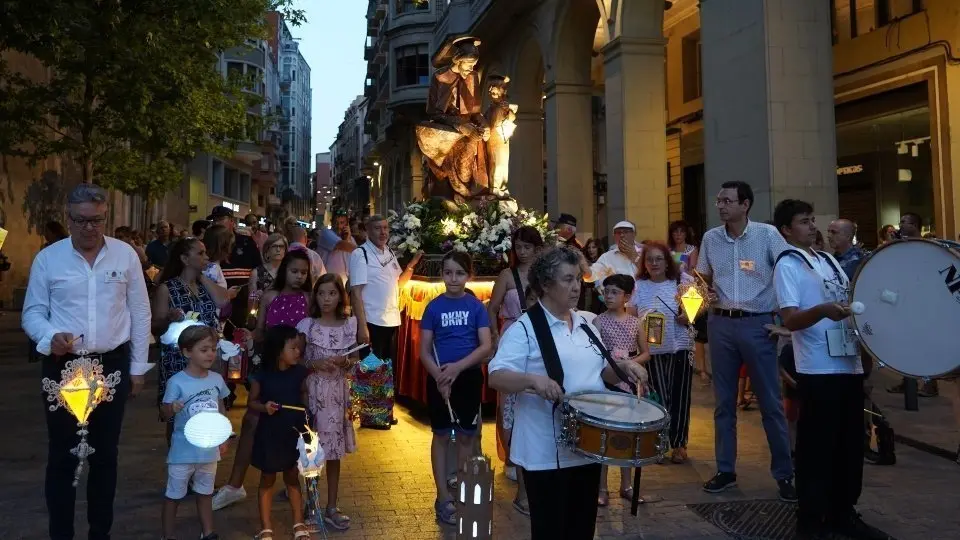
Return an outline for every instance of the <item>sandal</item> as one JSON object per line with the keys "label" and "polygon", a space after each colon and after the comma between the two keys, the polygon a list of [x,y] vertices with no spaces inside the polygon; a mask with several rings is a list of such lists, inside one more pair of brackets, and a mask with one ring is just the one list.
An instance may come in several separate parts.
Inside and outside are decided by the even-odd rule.
{"label": "sandal", "polygon": [[343,531],[349,529],[351,522],[350,517],[344,514],[336,507],[328,507],[323,518],[324,522],[336,530]]}
{"label": "sandal", "polygon": [[[632,487],[625,489],[621,489],[619,493],[620,497],[627,500],[632,502],[633,496],[634,491]],[[642,496],[638,498],[638,503],[642,504],[646,503]]]}
{"label": "sandal", "polygon": [[435,513],[437,522],[446,525],[455,526],[457,522],[456,517],[456,509],[451,499],[444,502],[435,501]]}
{"label": "sandal", "polygon": [[272,529],[262,529],[258,534],[254,536],[254,540],[273,540],[273,533]]}
{"label": "sandal", "polygon": [[[293,540],[304,539],[310,539],[311,535],[306,524],[301,522],[293,525]],[[300,530],[297,529],[300,528]]]}
{"label": "sandal", "polygon": [[512,504],[514,509],[518,512],[525,516],[530,516],[529,502],[527,501],[523,502],[518,499],[514,499]]}
{"label": "sandal", "polygon": [[608,490],[600,490],[598,497],[598,503],[597,503],[599,507],[605,507],[609,505],[609,495]]}

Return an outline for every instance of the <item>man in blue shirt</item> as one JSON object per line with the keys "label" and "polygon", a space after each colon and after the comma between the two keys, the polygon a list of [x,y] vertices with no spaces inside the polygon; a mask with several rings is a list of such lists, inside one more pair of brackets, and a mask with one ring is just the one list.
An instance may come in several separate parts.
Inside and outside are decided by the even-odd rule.
{"label": "man in blue shirt", "polygon": [[840,218],[831,222],[827,232],[827,241],[834,255],[848,279],[852,280],[861,262],[867,256],[862,249],[853,244],[856,233],[856,226],[852,221]]}

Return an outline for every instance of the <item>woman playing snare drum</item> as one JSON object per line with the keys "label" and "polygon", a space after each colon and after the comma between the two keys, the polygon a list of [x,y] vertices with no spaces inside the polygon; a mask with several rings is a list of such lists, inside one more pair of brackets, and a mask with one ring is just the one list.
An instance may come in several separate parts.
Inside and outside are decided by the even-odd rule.
{"label": "woman playing snare drum", "polygon": [[[511,461],[522,468],[528,494],[533,540],[590,540],[594,537],[601,466],[556,445],[556,436],[560,432],[558,408],[554,404],[562,399],[565,392],[604,391],[604,381],[614,385],[620,380],[591,341],[586,328],[595,336],[600,336],[596,328],[587,326],[583,316],[573,310],[579,299],[582,278],[579,267],[580,254],[571,248],[561,247],[542,253],[530,268],[529,284],[540,300],[502,335],[498,350],[488,369],[490,386],[503,393],[519,393],[514,410],[515,419],[511,448]],[[534,330],[534,320],[543,321],[544,327],[548,329],[557,353],[556,362],[563,371],[563,388],[547,375],[547,366]],[[645,372],[641,366],[629,361],[621,361],[617,364],[633,383],[644,382]]]}

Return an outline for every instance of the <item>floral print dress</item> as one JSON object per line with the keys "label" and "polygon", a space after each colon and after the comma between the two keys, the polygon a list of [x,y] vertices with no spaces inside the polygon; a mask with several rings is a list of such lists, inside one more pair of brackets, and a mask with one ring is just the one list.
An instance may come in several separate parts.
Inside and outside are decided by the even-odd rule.
{"label": "floral print dress", "polygon": [[[642,326],[639,318],[629,314],[622,318],[618,318],[609,312],[605,312],[595,317],[595,325],[601,333],[601,338],[604,344],[610,351],[612,357],[616,360],[625,359],[638,353],[638,338],[641,334]],[[629,392],[629,387],[627,383],[620,381],[616,386],[622,390]]]}
{"label": "floral print dress", "polygon": [[356,450],[356,441],[353,423],[350,417],[351,401],[350,384],[343,369],[337,368],[334,372],[313,370],[319,360],[341,355],[356,344],[357,320],[351,316],[340,326],[323,326],[318,319],[311,318],[303,319],[296,328],[307,336],[307,343],[304,357],[307,367],[313,369],[306,382],[308,390],[308,406],[311,414],[313,425],[327,460],[337,460]]}

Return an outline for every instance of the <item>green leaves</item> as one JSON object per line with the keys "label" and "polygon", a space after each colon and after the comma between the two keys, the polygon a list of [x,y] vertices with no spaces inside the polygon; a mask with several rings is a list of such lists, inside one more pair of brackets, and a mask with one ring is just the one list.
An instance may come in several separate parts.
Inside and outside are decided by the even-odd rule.
{"label": "green leaves", "polygon": [[[201,152],[231,155],[237,142],[262,129],[262,120],[251,120],[250,111],[259,111],[264,99],[242,89],[253,86],[254,80],[223,76],[218,55],[245,44],[247,40],[267,37],[266,12],[276,9],[287,16],[289,25],[304,21],[303,11],[293,9],[291,0],[117,0],[90,2],[48,0],[40,10],[35,3],[4,1],[0,23],[0,137],[0,154],[36,159],[58,153],[77,161],[85,172],[84,179],[154,199],[178,185],[183,177],[183,166]],[[23,73],[12,70],[10,59],[19,54],[39,60],[43,68]]]}

